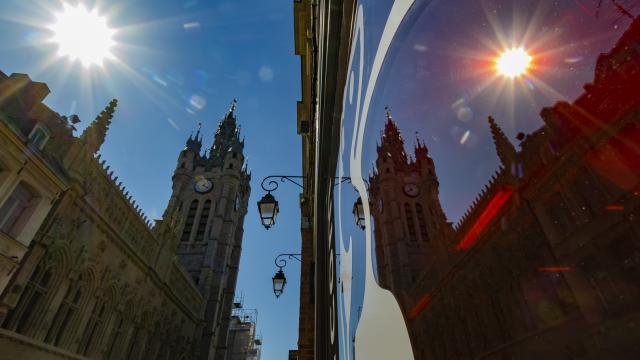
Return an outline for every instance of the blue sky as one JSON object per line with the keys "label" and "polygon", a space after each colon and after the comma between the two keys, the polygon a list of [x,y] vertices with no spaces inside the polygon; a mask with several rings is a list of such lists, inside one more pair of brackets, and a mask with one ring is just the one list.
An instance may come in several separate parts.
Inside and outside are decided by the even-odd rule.
{"label": "blue sky", "polygon": [[[206,147],[211,144],[215,127],[233,99],[238,98],[238,119],[246,140],[245,151],[252,174],[252,192],[245,224],[245,235],[237,292],[243,294],[245,307],[259,309],[258,328],[263,337],[263,359],[282,359],[297,345],[299,263],[290,263],[285,270],[289,284],[283,296],[276,300],[271,289],[275,255],[282,252],[298,252],[300,246],[298,196],[299,188],[284,184],[275,194],[280,203],[281,213],[278,224],[267,232],[259,223],[255,202],[263,195],[258,181],[269,174],[300,174],[300,141],[296,131],[296,102],[300,96],[300,62],[293,49],[293,1],[231,1],[177,0],[97,1],[100,12],[106,15],[110,26],[116,28],[114,53],[118,60],[105,62],[104,67],[84,69],[81,65],[56,56],[56,47],[43,41],[51,34],[45,28],[55,20],[51,12],[61,9],[61,1],[3,0],[0,4],[0,70],[6,73],[28,73],[33,80],[47,83],[52,92],[44,102],[60,114],[78,114],[82,120],[78,129],[83,129],[113,97],[119,99],[119,105],[101,154],[150,218],[161,216],[170,195],[172,174],[178,155],[191,131],[202,121]],[[95,1],[83,1],[89,7],[95,6]]]}

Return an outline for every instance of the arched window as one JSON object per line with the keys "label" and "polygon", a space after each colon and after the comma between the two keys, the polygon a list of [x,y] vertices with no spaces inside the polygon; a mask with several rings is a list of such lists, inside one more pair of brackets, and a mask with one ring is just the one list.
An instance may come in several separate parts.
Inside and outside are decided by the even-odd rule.
{"label": "arched window", "polygon": [[405,216],[408,230],[409,240],[412,241],[416,241],[416,234],[413,213],[409,204],[405,202],[404,206],[405,210]]}
{"label": "arched window", "polygon": [[10,314],[7,323],[7,328],[21,334],[25,334],[33,325],[37,323],[34,319],[37,311],[46,297],[51,287],[52,280],[55,269],[51,266],[47,267],[41,263],[36,268],[28,282],[17,306]]}
{"label": "arched window", "polygon": [[83,281],[82,276],[79,276],[77,280],[72,282],[69,286],[60,306],[49,329],[45,338],[45,342],[57,346],[60,344],[62,338],[66,333],[69,324],[78,311],[82,297],[85,282]]}
{"label": "arched window", "polygon": [[211,207],[211,200],[206,200],[206,201],[203,206],[198,225],[196,232],[196,236],[195,240],[198,241],[202,241],[204,238],[205,231],[207,224],[210,211]]}
{"label": "arched window", "polygon": [[37,195],[32,189],[25,184],[21,182],[15,188],[0,208],[0,231],[12,237],[17,237],[31,216],[37,204]]}
{"label": "arched window", "polygon": [[196,213],[198,206],[198,200],[193,200],[190,206],[187,217],[184,227],[182,237],[181,236],[181,241],[188,241],[190,237],[193,226]]}
{"label": "arched window", "polygon": [[416,204],[416,215],[417,215],[420,232],[421,237],[422,241],[427,242],[430,240],[428,235],[425,216],[424,215],[423,209],[421,204]]}
{"label": "arched window", "polygon": [[79,347],[79,353],[86,357],[91,352],[92,352],[98,340],[98,333],[103,330],[103,325],[105,322],[105,318],[107,311],[107,303],[102,299],[97,299],[94,305],[82,336]]}

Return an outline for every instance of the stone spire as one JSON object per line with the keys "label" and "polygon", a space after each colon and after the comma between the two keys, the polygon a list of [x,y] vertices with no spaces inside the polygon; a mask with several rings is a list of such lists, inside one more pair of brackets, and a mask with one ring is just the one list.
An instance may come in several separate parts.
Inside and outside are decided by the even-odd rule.
{"label": "stone spire", "polygon": [[202,138],[200,134],[201,133],[202,123],[198,123],[198,129],[194,138],[191,134],[186,143],[186,149],[193,152],[197,154],[199,154],[201,149],[202,143]]}
{"label": "stone spire", "polygon": [[512,143],[508,139],[504,133],[491,116],[489,116],[488,119],[489,124],[494,143],[496,147],[497,154],[505,168],[510,168],[511,164],[515,163],[516,154],[516,150]]}
{"label": "stone spire", "polygon": [[118,103],[117,99],[113,99],[101,113],[96,118],[83,132],[80,138],[92,155],[98,151],[105,140],[106,134],[111,123],[115,109]]}
{"label": "stone spire", "polygon": [[243,141],[240,140],[239,133],[240,130],[238,126],[235,113],[237,104],[235,99],[231,102],[231,106],[224,118],[220,122],[215,134],[213,144],[210,150],[210,161],[212,161],[214,166],[222,164],[225,154],[230,151],[241,152],[243,147]]}

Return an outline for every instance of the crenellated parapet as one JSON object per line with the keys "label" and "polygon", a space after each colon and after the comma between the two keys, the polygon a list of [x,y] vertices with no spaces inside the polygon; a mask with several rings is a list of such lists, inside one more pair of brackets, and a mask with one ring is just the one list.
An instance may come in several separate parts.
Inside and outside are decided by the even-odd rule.
{"label": "crenellated parapet", "polygon": [[454,226],[455,232],[459,235],[464,233],[478,218],[482,213],[493,196],[495,196],[501,188],[508,184],[507,177],[507,171],[504,167],[500,167],[491,177],[488,182],[479,193],[472,202],[470,206]]}

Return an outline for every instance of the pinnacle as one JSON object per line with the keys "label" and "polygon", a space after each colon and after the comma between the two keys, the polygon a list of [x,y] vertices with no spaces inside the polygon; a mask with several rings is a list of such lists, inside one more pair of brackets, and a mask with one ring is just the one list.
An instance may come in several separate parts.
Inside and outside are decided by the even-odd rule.
{"label": "pinnacle", "polygon": [[491,116],[489,116],[488,121],[493,140],[495,145],[498,156],[503,164],[507,165],[515,160],[516,152],[515,148],[508,139],[502,130]]}
{"label": "pinnacle", "polygon": [[117,99],[112,99],[109,103],[83,132],[80,139],[83,143],[87,145],[90,152],[94,153],[98,151],[105,140],[106,134],[111,123],[112,118],[118,103]]}

